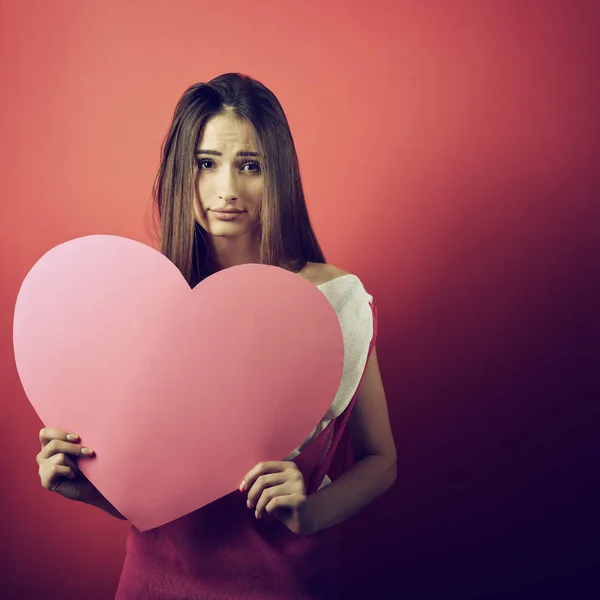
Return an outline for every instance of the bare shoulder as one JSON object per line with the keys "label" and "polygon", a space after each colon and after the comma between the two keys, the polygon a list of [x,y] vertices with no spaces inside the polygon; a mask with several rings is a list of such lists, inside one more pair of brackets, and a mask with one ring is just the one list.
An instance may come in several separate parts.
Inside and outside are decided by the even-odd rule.
{"label": "bare shoulder", "polygon": [[297,273],[315,285],[320,285],[329,281],[345,275],[349,275],[350,273],[340,268],[330,264],[316,263],[308,262],[302,270]]}

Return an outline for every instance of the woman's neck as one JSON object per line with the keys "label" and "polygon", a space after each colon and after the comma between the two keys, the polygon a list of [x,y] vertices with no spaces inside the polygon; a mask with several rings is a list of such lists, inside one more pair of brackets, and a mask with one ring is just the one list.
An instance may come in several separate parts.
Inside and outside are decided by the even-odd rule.
{"label": "woman's neck", "polygon": [[260,262],[260,254],[258,245],[258,241],[255,236],[245,235],[246,236],[233,238],[217,237],[211,237],[209,245],[209,258],[211,266],[211,270],[216,271],[243,264]]}

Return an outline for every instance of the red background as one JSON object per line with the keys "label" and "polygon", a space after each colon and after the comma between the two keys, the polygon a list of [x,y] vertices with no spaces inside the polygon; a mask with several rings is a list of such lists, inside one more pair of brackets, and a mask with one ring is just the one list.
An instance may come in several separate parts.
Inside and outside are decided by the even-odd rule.
{"label": "red background", "polygon": [[112,598],[121,569],[127,525],[91,507],[70,502],[40,488],[35,461],[40,423],[21,390],[12,355],[12,314],[20,282],[42,253],[65,240],[93,233],[117,234],[150,243],[145,219],[161,143],[178,98],[189,85],[234,70],[260,79],[278,96],[289,119],[298,150],[309,210],[329,262],[358,274],[378,304],[380,321],[379,355],[399,457],[399,476],[391,492],[342,527],[346,539],[340,588],[349,597],[452,598],[587,597],[600,561],[592,482],[596,476],[597,358],[592,351],[598,332],[594,286],[598,285],[599,128],[600,87],[598,77],[600,11],[598,2],[257,1],[253,2],[12,1],[0,4],[1,112],[2,151],[0,345],[3,467],[0,520],[2,547],[0,594],[9,599]]}

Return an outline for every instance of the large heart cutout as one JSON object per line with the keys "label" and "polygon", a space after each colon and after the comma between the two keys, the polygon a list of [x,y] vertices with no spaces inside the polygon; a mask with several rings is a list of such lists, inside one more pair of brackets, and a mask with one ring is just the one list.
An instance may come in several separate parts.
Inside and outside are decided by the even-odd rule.
{"label": "large heart cutout", "polygon": [[261,460],[281,460],[301,444],[325,415],[340,385],[343,367],[343,340],[337,315],[323,293],[304,278],[278,267],[254,264],[236,266],[214,274],[191,290],[181,273],[164,255],[145,245],[119,236],[94,235],[66,242],[45,253],[25,278],[17,299],[14,320],[14,348],[17,367],[26,395],[44,424],[81,435],[83,444],[96,450],[96,458],[78,461],[82,471],[107,499],[142,532],[181,517],[235,490],[246,472]]}

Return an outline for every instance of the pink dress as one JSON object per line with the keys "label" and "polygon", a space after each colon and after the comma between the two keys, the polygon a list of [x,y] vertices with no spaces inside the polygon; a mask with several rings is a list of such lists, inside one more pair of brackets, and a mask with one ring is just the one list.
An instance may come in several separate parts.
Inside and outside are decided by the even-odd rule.
{"label": "pink dress", "polygon": [[[115,600],[253,600],[288,599],[295,600],[334,597],[335,527],[306,537],[294,534],[274,517],[268,515],[257,521],[253,512],[246,507],[246,494],[236,491],[196,511],[165,525],[142,533],[133,526],[129,532],[126,545],[126,556]],[[286,459],[294,461],[303,474],[308,494],[314,493],[330,481],[327,475],[354,403],[357,389],[376,339],[377,331],[376,307],[356,276],[346,275],[319,287],[331,302],[340,320],[344,341],[345,352],[342,384],[330,411],[303,444]]]}

